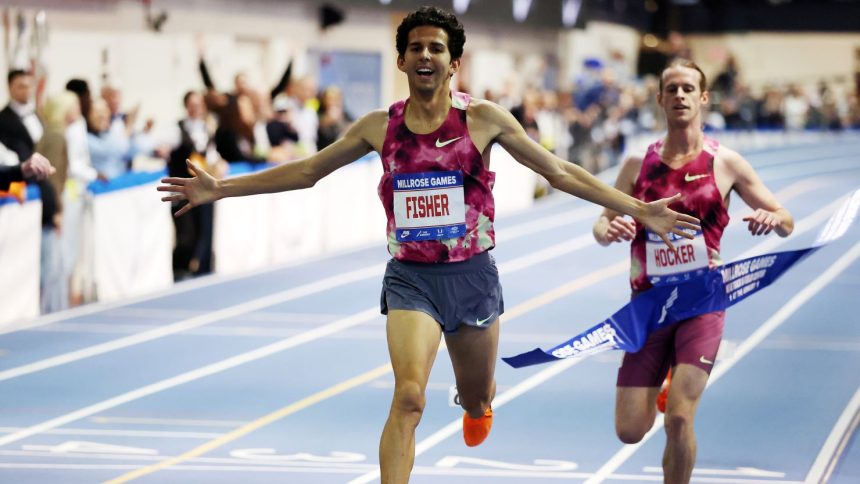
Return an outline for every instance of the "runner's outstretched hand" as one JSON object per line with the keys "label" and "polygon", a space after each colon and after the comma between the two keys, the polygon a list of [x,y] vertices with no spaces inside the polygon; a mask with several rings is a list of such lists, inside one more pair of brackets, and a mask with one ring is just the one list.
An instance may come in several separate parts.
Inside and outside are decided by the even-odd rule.
{"label": "runner's outstretched hand", "polygon": [[757,209],[751,214],[743,218],[742,220],[748,223],[748,229],[753,236],[768,235],[775,229],[782,227],[782,221],[776,213],[763,209]]}
{"label": "runner's outstretched hand", "polygon": [[616,216],[609,224],[603,240],[607,244],[615,242],[630,241],[635,238],[636,231],[636,227],[634,222],[625,218],[622,214],[621,216]]}
{"label": "runner's outstretched hand", "polygon": [[162,197],[161,201],[170,202],[178,202],[184,200],[188,202],[173,215],[176,217],[180,216],[195,207],[201,205],[215,201],[217,198],[216,192],[219,181],[207,173],[190,162],[190,160],[186,160],[187,167],[195,176],[191,178],[182,178],[170,177],[160,180],[164,184],[157,187],[157,191],[170,192],[172,195]]}
{"label": "runner's outstretched hand", "polygon": [[646,213],[640,220],[645,226],[653,232],[659,235],[667,246],[673,249],[675,249],[669,238],[667,233],[672,233],[690,239],[695,237],[689,232],[700,230],[700,221],[696,218],[689,215],[676,212],[670,209],[669,205],[681,199],[682,195],[679,193],[671,197],[662,199],[647,203]]}

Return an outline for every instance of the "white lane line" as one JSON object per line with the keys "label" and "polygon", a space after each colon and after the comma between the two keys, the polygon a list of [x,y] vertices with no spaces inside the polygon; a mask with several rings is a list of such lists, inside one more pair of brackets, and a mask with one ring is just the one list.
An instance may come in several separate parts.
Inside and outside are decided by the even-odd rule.
{"label": "white lane line", "polygon": [[[572,366],[581,359],[563,360],[525,380],[519,385],[514,386],[510,391],[498,396],[494,400],[493,405],[497,408],[501,406],[498,402],[506,403],[550,378]],[[458,418],[416,445],[416,457],[425,451],[451,436],[459,430],[463,423]],[[834,209],[845,197],[837,200],[796,224],[795,233],[801,233],[810,230],[822,222],[832,213]],[[738,258],[750,257],[746,254],[757,254],[762,253],[764,249],[770,249],[783,243],[785,239],[777,239],[775,244],[772,237],[758,244]],[[380,477],[380,473],[377,469],[348,482],[348,484],[365,484],[373,481]],[[623,453],[627,447],[635,447],[642,444],[660,428],[656,425],[644,438],[642,442],[622,448],[619,454]],[[606,472],[604,478],[616,470],[617,466]],[[626,261],[616,264],[626,268]],[[602,476],[605,474],[599,471],[594,476]],[[520,385],[523,385],[523,391],[518,390]],[[566,362],[567,366],[560,366]],[[624,460],[629,456],[625,455]],[[536,379],[534,383],[530,381]]]}
{"label": "white lane line", "polygon": [[[350,317],[323,327],[232,358],[185,373],[99,403],[1,438],[0,446],[10,443],[94,414],[151,394],[249,362],[259,359],[287,348],[292,347],[359,323],[364,321],[350,322],[355,318]],[[582,240],[591,237],[587,235],[543,250],[545,256],[541,259],[530,255],[532,265],[537,260],[546,260],[572,250],[576,250],[583,247]],[[515,259],[508,263],[511,267],[508,271],[518,270],[525,267]],[[239,306],[245,306],[272,298],[268,296]],[[355,316],[371,312],[375,315],[375,307]],[[363,269],[350,274],[361,273],[369,269]],[[567,246],[567,250],[561,250],[559,246]],[[283,293],[295,292],[294,288]],[[374,274],[380,271],[376,268]]]}
{"label": "white lane line", "polygon": [[[64,425],[79,419],[88,417],[108,409],[226,370],[335,333],[366,322],[380,316],[378,306],[374,306],[361,312],[321,327],[233,357],[157,382],[33,426],[0,438],[0,446]],[[590,238],[589,234],[575,239],[554,245],[530,255],[515,259],[499,265],[499,271],[506,274],[530,267],[539,262],[548,260],[585,247],[583,240]],[[519,263],[522,258],[529,259],[530,265]],[[375,267],[377,274],[382,271]]]}
{"label": "white lane line", "polygon": [[[307,328],[300,326],[283,327],[285,328],[266,326],[243,326],[222,326],[195,328],[186,333],[190,335],[207,336],[226,336],[230,337],[241,336],[257,337],[257,336],[280,337],[292,336]],[[84,323],[66,323],[52,327],[35,329],[35,331],[50,333],[97,334],[135,334],[152,328],[154,325],[149,325],[97,323],[88,324]],[[320,321],[316,325],[347,316],[345,315],[333,316]],[[291,322],[285,321],[283,325],[287,325]]]}
{"label": "white lane line", "polygon": [[[224,470],[244,472],[329,473],[353,474],[365,472],[378,465],[367,463],[327,463],[323,465],[317,463],[296,461],[287,463],[276,461],[197,457],[185,464],[170,467],[174,471],[215,471]],[[38,457],[55,459],[96,460],[118,460],[126,462],[124,468],[107,467],[111,464],[59,464],[55,462],[39,463],[2,463],[0,467],[20,468],[25,465],[29,469],[46,469],[58,466],[69,466],[66,470],[93,470],[105,465],[105,470],[132,470],[141,464],[126,464],[130,462],[149,462],[163,460],[166,456],[150,456],[146,455],[53,453],[26,451],[0,451],[0,455],[11,457]],[[485,468],[447,468],[432,466],[416,466],[413,470],[412,475],[425,475],[471,477],[522,477],[534,479],[584,479],[593,475],[585,472],[521,471]],[[696,478],[695,482],[734,484],[805,484],[801,481],[794,481],[775,479],[728,478]],[[641,481],[659,482],[663,477],[644,474],[615,474],[612,478],[626,482]],[[81,465],[88,466],[83,468],[77,467]]]}
{"label": "white lane line", "polygon": [[87,419],[91,422],[101,424],[121,424],[144,425],[161,425],[173,427],[189,426],[218,427],[234,428],[248,423],[247,421],[225,420],[178,419],[156,418],[115,417],[105,416],[97,416]]}
{"label": "white lane line", "polygon": [[[375,265],[310,283],[209,313],[203,314],[165,326],[152,329],[100,344],[65,353],[6,370],[0,372],[0,382],[109,352],[121,349],[210,324],[225,319],[254,311],[378,275],[382,272],[381,265]],[[533,254],[517,258],[499,265],[499,270],[514,271],[567,253],[585,248],[591,245],[592,237],[587,234],[574,239],[548,247]],[[523,223],[509,229],[514,238],[522,237],[542,230],[554,228],[564,224],[566,219],[569,223],[597,213],[597,208],[589,206],[561,214],[544,217],[535,221]],[[795,183],[784,190],[789,197],[802,193],[805,189],[791,188],[808,182]]]}
{"label": "white lane line", "polygon": [[[208,439],[221,437],[222,433],[201,432],[161,431],[133,430],[88,429],[74,428],[59,428],[46,431],[45,434],[54,435],[83,435],[116,436],[151,437],[185,439]],[[0,427],[0,433],[8,434],[24,430],[21,427]]]}
{"label": "white lane line", "polygon": [[498,230],[497,239],[497,243],[506,243],[510,240],[547,230],[560,227],[585,220],[591,220],[596,219],[600,212],[600,208],[590,204],[589,206],[581,207],[570,210],[554,215],[547,216],[530,222],[525,222],[515,226]]}
{"label": "white lane line", "polygon": [[838,419],[821,449],[804,482],[808,484],[816,484],[829,482],[833,473],[853,435],[857,430],[860,423],[860,389],[859,387]]}
{"label": "white lane line", "polygon": [[[713,371],[707,385],[709,387],[717,381],[748,353],[759,344],[791,316],[799,308],[822,290],[852,264],[860,255],[860,243],[857,243],[825,271],[791,299],[779,310],[759,327],[755,332],[740,344],[732,358],[726,360]],[[663,421],[659,419],[639,443],[624,446],[603,465],[591,479],[587,480],[584,484],[595,484],[600,483],[609,478],[630,457],[663,427]]]}
{"label": "white lane line", "polygon": [[[318,255],[298,261],[287,262],[265,269],[256,269],[242,273],[225,275],[215,274],[196,279],[176,283],[165,289],[145,295],[109,302],[96,302],[38,317],[34,319],[17,322],[0,326],[0,335],[19,331],[23,331],[95,313],[124,307],[168,296],[172,296],[198,289],[284,270],[294,267],[333,259],[368,250],[378,244],[374,243],[371,245],[346,249]],[[544,228],[553,228],[563,225],[564,213],[544,217],[506,228],[504,239],[513,239],[532,234]],[[534,205],[536,211],[550,209],[576,199],[566,195]],[[579,209],[572,211],[573,217],[570,222],[581,220],[582,216]]]}
{"label": "white lane line", "polygon": [[[530,301],[530,304],[523,304],[517,307],[521,309],[515,312],[511,311],[505,314],[508,319],[512,319],[526,313],[536,307],[542,306],[576,291],[592,285],[624,271],[628,264],[626,260],[622,260],[611,266],[595,272],[552,290]],[[495,397],[492,405],[497,409],[581,361],[583,359],[566,359],[554,364],[534,375],[522,381]],[[462,421],[459,417],[417,444],[415,448],[415,457],[419,456],[431,448],[459,431],[462,427]],[[378,468],[352,480],[347,484],[362,484],[371,482],[380,477],[380,471]]]}
{"label": "white lane line", "polygon": [[176,283],[165,289],[143,295],[110,302],[95,302],[28,320],[0,326],[0,335],[20,331],[25,331],[99,312],[122,308],[164,297],[174,296],[198,289],[275,272],[285,270],[293,267],[312,264],[317,262],[367,250],[371,247],[360,247],[323,255],[313,256],[302,260],[283,263],[264,269],[257,269],[241,273],[224,275],[216,274]]}
{"label": "white lane line", "polygon": [[379,277],[384,270],[384,265],[377,265],[330,277],[308,284],[259,298],[250,301],[168,325],[67,353],[48,358],[0,372],[0,381],[3,381],[117,350],[146,342],[206,325],[218,321],[331,289],[337,287],[373,277]]}
{"label": "white lane line", "polygon": [[[170,319],[180,317],[184,319],[200,315],[210,311],[206,309],[195,310],[189,309],[179,309],[175,308],[165,309],[142,307],[123,307],[107,311],[101,313],[111,318],[129,317],[147,319]],[[346,314],[338,313],[302,313],[286,311],[267,310],[246,315],[243,320],[266,322],[267,321],[282,323],[287,322],[319,323],[346,316]],[[35,328],[36,331],[50,330],[52,328]],[[68,322],[60,326],[80,323]]]}
{"label": "white lane line", "polygon": [[4,445],[65,425],[69,423],[153,394],[263,358],[282,351],[363,323],[371,319],[381,317],[378,306],[327,325],[230,358],[171,377],[55,418],[5,436],[0,437],[0,446]]}
{"label": "white lane line", "polygon": [[[317,467],[248,465],[205,465],[185,464],[170,468],[175,471],[195,472],[284,473],[307,474],[352,474],[374,466],[370,464],[352,464],[348,467],[327,468]],[[570,472],[515,471],[484,469],[449,469],[430,467],[416,467],[412,473],[416,475],[426,475],[477,478],[481,477],[546,479],[559,480],[581,479],[591,475],[586,473]],[[0,463],[0,469],[39,469],[72,471],[77,470],[131,470],[139,466],[133,464],[64,464],[42,463]],[[696,482],[715,484],[804,484],[800,481],[720,478],[697,478]],[[663,477],[643,475],[619,475],[613,476],[626,482],[640,481],[645,482],[661,482]]]}
{"label": "white lane line", "polygon": [[[209,313],[204,314],[171,324],[78,350],[48,358],[0,372],[0,381],[7,380],[142,343],[207,325],[215,322],[316,293],[372,277],[380,277],[384,270],[384,265],[375,265],[308,284]],[[592,235],[584,235],[574,239],[550,246],[534,253],[499,264],[499,272],[513,272],[556,257],[591,246]]]}
{"label": "white lane line", "polygon": [[[270,306],[374,276],[380,276],[384,271],[384,265],[378,264],[320,280],[213,312],[199,315],[172,324],[97,345],[55,356],[0,372],[0,381],[6,380],[108,352],[113,351],[198,327],[241,314],[255,311]],[[511,233],[506,239],[513,239],[533,234],[540,231],[555,228],[581,220],[592,213],[593,209],[586,208],[549,216],[514,226],[506,230]],[[46,319],[25,327],[17,327],[13,330],[32,329],[52,322],[110,309],[119,308],[131,302],[127,301],[121,304],[110,303],[103,305],[96,304],[83,307],[73,314]],[[539,254],[535,254],[537,261],[556,256],[550,254],[541,259]],[[187,286],[195,288],[211,284],[199,283]],[[553,250],[564,244],[559,244],[548,249]],[[140,301],[150,299],[143,296]],[[585,246],[582,241],[580,237],[580,245]],[[581,248],[577,246],[573,250]]]}
{"label": "white lane line", "polygon": [[[309,264],[371,249],[375,244],[314,256],[300,261],[286,262],[267,269],[257,269],[243,273],[224,275],[216,274],[192,280],[176,283],[165,289],[145,295],[106,303],[96,302],[33,319],[0,326],[0,335],[18,331],[28,330],[42,326],[102,311],[129,306],[142,302],[175,295],[196,289],[279,271],[292,267]],[[539,227],[541,219],[545,221],[547,228],[556,227],[556,222],[565,215],[559,214],[545,217],[536,221],[521,224],[504,229],[503,240],[512,239],[534,233],[534,228]],[[551,209],[576,199],[564,194],[556,193],[535,204],[535,210]],[[603,171],[599,176],[605,183],[612,184],[618,167]],[[572,210],[572,221],[581,221],[581,217],[591,206]],[[764,150],[755,154],[766,153],[772,150]],[[815,158],[809,158],[811,162]]]}

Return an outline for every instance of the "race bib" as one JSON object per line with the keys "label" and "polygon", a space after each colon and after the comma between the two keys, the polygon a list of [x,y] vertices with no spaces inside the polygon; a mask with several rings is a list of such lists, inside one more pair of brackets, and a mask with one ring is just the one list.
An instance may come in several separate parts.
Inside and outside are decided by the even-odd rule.
{"label": "race bib", "polygon": [[671,250],[658,235],[646,229],[646,252],[647,276],[652,285],[674,284],[688,280],[707,271],[709,266],[708,251],[702,231],[696,231],[692,240],[671,233],[667,234],[675,247],[675,251]]}
{"label": "race bib", "polygon": [[466,233],[463,176],[461,171],[448,171],[444,172],[429,172],[402,174],[395,174],[392,179],[396,238],[399,242],[446,239],[462,237]]}

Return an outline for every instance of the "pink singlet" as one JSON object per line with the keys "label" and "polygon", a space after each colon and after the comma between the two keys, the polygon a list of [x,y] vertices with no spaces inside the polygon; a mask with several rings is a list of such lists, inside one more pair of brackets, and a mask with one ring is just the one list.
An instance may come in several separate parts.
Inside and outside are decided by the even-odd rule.
{"label": "pink singlet", "polygon": [[[649,146],[632,194],[636,198],[648,202],[682,193],[685,198],[669,207],[679,212],[700,218],[702,230],[693,241],[678,239],[673,242],[678,250],[674,253],[666,248],[663,242],[637,223],[636,236],[631,245],[631,266],[630,283],[635,295],[652,287],[652,280],[669,279],[677,274],[715,266],[721,263],[719,253],[721,236],[730,219],[723,199],[714,179],[714,159],[719,146],[718,141],[705,137],[703,150],[694,160],[674,170],[661,161],[662,140]],[[725,313],[721,311],[701,315],[653,332],[643,348],[635,353],[626,353],[618,373],[617,386],[654,387],[661,385],[670,366],[682,363],[697,366],[710,374],[721,341]]]}
{"label": "pink singlet", "polygon": [[494,200],[491,192],[496,174],[487,169],[482,156],[470,138],[465,117],[471,97],[462,93],[452,93],[452,104],[447,117],[438,129],[428,134],[417,134],[410,131],[405,124],[405,109],[409,99],[398,102],[389,107],[389,120],[381,157],[384,173],[378,186],[378,192],[387,216],[388,250],[396,260],[429,263],[443,263],[463,261],[494,247]]}

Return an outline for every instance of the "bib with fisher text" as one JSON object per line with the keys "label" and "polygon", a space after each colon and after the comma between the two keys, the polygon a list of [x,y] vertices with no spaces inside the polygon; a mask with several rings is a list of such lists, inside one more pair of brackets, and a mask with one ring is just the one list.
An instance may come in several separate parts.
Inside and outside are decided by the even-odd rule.
{"label": "bib with fisher text", "polygon": [[393,189],[394,215],[396,227],[396,237],[398,241],[438,240],[462,237],[466,232],[463,175],[461,171],[442,171],[401,174],[396,174],[392,177]]}

